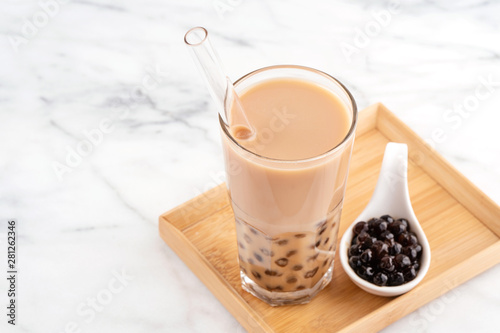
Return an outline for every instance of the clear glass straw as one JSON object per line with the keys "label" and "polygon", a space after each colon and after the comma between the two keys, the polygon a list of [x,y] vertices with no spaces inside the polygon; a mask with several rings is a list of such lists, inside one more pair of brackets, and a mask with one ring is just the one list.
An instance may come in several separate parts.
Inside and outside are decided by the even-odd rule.
{"label": "clear glass straw", "polygon": [[231,81],[223,70],[218,56],[211,44],[208,37],[208,31],[202,27],[196,27],[189,30],[184,36],[184,40],[194,59],[200,72],[204,78],[210,93],[218,108],[218,111],[224,123],[230,127],[237,138],[242,139],[248,139],[254,135],[254,130],[249,123],[244,111],[242,105]]}

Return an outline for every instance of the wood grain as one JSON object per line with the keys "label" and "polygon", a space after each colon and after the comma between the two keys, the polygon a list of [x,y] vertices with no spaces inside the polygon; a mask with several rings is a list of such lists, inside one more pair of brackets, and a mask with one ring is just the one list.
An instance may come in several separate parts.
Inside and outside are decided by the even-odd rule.
{"label": "wood grain", "polygon": [[403,142],[409,145],[410,160],[408,173],[410,194],[416,215],[428,237],[432,251],[432,260],[430,270],[422,282],[407,294],[394,298],[385,298],[367,294],[352,283],[342,269],[337,256],[332,283],[307,305],[272,307],[243,291],[240,284],[234,221],[225,186],[222,184],[162,215],[159,222],[160,235],[236,318],[248,332],[363,332],[377,331],[487,269],[500,262],[500,208],[480,191],[380,103],[360,112],[345,201],[339,233],[339,239],[352,220],[357,217],[369,200],[377,180],[385,146],[390,141]]}

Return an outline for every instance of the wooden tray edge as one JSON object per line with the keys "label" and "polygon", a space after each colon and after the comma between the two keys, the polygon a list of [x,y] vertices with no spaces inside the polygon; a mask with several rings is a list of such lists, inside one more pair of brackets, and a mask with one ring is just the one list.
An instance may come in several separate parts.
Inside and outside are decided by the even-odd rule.
{"label": "wooden tray edge", "polygon": [[[386,107],[382,103],[378,103],[377,120],[376,126],[379,131],[391,141],[402,141],[408,144],[409,148],[409,158],[420,167],[452,196],[495,234],[500,238],[500,206],[485,194],[441,155],[412,130],[392,112]],[[405,141],[400,139],[405,137]]]}
{"label": "wooden tray edge", "polygon": [[[468,258],[461,263],[454,266],[429,280],[424,279],[414,290],[406,294],[393,298],[399,300],[398,303],[403,302],[412,306],[401,307],[391,302],[374,310],[364,317],[344,328],[340,332],[354,332],[379,330],[384,328],[428,303],[450,291],[496,265],[500,263],[500,240],[488,247]],[[405,301],[405,298],[412,298],[412,301]]]}
{"label": "wooden tray edge", "polygon": [[202,221],[206,217],[210,216],[229,205],[227,198],[227,189],[225,183],[221,183],[210,189],[169,210],[160,216],[166,219],[172,225],[176,228],[182,231],[193,226]]}
{"label": "wooden tray edge", "polygon": [[[358,112],[358,119],[356,131],[356,136],[360,136],[376,128],[377,126],[378,112],[381,106],[381,102],[370,106]],[[354,143],[355,145],[355,140]]]}
{"label": "wooden tray edge", "polygon": [[[218,273],[216,269],[210,269],[211,265],[206,258],[202,256],[198,250],[186,236],[162,215],[159,219],[159,230],[160,236],[198,278],[248,332],[265,333],[270,333],[275,332],[268,325],[245,301],[233,287]],[[229,292],[220,292],[221,289],[216,286],[221,284],[224,285]],[[246,319],[237,309],[245,309]],[[194,257],[187,255],[189,254],[194,255]]]}

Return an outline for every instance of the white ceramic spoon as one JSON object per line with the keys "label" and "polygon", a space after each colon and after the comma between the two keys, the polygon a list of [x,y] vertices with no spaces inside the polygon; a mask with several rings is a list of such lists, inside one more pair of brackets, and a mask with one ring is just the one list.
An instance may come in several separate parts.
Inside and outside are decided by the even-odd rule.
{"label": "white ceramic spoon", "polygon": [[[392,143],[387,144],[379,177],[375,190],[370,201],[364,210],[345,232],[342,238],[339,246],[340,256],[340,260],[344,270],[355,284],[364,290],[368,292],[376,295],[389,297],[404,294],[416,286],[424,277],[429,269],[431,256],[429,243],[415,215],[412,207],[408,190],[407,176],[408,156],[408,149],[406,144]],[[350,247],[353,236],[353,228],[356,223],[360,221],[367,221],[373,217],[379,217],[386,214],[391,215],[394,219],[401,218],[405,218],[409,221],[410,230],[416,234],[422,247],[422,252],[420,268],[414,280],[399,286],[378,286],[359,277],[350,266],[348,260],[348,250]]]}

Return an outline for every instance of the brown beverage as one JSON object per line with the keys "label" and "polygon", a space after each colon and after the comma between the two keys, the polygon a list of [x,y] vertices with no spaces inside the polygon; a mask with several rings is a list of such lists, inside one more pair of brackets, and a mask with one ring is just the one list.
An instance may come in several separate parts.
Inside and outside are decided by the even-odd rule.
{"label": "brown beverage", "polygon": [[244,289],[272,305],[306,303],[331,280],[338,229],[354,133],[356,114],[355,104],[347,90],[334,79],[321,72],[299,66],[276,66],[256,71],[239,80],[235,86],[249,122],[255,128],[257,135],[248,140],[236,139],[242,136],[238,127],[228,129],[223,123],[223,142],[229,191],[235,216],[241,274]]}

